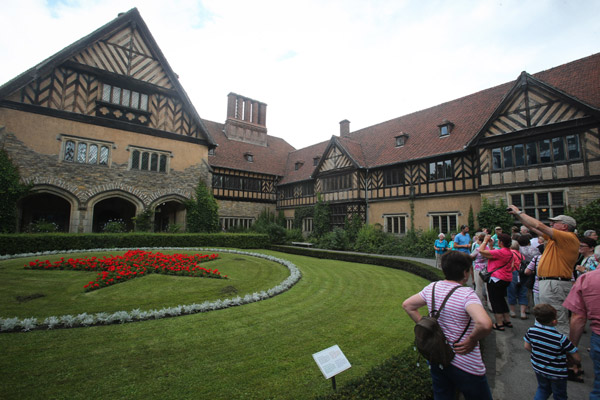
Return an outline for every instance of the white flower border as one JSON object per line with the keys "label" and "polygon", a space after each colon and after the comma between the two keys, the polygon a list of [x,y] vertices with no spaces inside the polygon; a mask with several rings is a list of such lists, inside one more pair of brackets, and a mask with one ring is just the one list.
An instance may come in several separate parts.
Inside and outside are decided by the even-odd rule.
{"label": "white flower border", "polygon": [[[101,312],[94,314],[83,313],[75,316],[71,315],[53,316],[45,318],[41,324],[36,317],[26,318],[21,320],[17,317],[11,318],[0,318],[0,332],[12,332],[19,331],[26,332],[36,329],[42,329],[69,328],[132,322],[194,314],[227,308],[252,303],[273,297],[288,290],[301,279],[301,274],[298,268],[291,262],[271,256],[257,253],[229,249],[186,247],[182,248],[174,247],[156,247],[152,248],[139,248],[143,250],[187,250],[237,254],[263,258],[284,265],[290,271],[290,275],[283,281],[271,289],[251,294],[247,294],[243,297],[238,296],[234,298],[212,301],[206,301],[200,304],[179,305],[175,307],[168,307],[157,310],[155,309],[143,311],[138,308],[130,311],[119,311],[112,313]],[[0,260],[58,254],[63,254],[87,252],[114,251],[127,251],[131,248],[112,248],[106,249],[72,250],[42,252],[0,256]]]}

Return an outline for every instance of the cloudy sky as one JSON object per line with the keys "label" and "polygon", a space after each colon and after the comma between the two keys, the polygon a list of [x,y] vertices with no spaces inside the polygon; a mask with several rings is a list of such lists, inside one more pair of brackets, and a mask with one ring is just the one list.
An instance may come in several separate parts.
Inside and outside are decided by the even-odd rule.
{"label": "cloudy sky", "polygon": [[0,68],[0,85],[115,18],[119,14],[136,6],[202,118],[224,123],[226,115],[227,93],[233,92],[267,103],[267,126],[269,134],[283,138],[297,149],[326,140],[339,133],[339,120],[351,120],[351,130],[356,130],[467,95],[517,78],[522,70],[533,73],[600,52],[600,0],[497,0],[483,1],[455,0],[442,1],[426,0],[296,0],[168,0],[2,0],[0,47],[3,62]]}

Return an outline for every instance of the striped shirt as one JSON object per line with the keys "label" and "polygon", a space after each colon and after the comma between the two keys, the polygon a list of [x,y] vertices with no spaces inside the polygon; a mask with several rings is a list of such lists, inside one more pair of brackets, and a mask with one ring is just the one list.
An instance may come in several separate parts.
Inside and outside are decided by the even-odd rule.
{"label": "striped shirt", "polygon": [[578,350],[567,337],[567,336],[558,332],[555,327],[543,325],[536,321],[534,326],[528,329],[524,337],[525,342],[529,343],[532,347],[531,356],[531,362],[535,372],[544,374],[558,378],[567,378],[567,362],[566,353],[574,353]]}
{"label": "striped shirt", "polygon": [[[471,304],[477,304],[481,305],[481,302],[471,287],[460,287],[451,296],[441,312],[438,322],[445,335],[446,339],[449,343],[456,343],[465,329],[471,318],[466,311],[466,307]],[[451,364],[456,367],[470,374],[481,376],[485,374],[486,370],[481,355],[479,344],[469,353],[464,355],[456,354]],[[457,283],[443,280],[438,282],[435,288],[435,306],[438,310],[445,297],[452,288],[461,285]],[[431,312],[431,294],[433,283],[431,283],[420,292],[421,297],[426,301],[429,312]],[[464,341],[474,330],[474,322],[471,321],[468,329],[460,341]]]}

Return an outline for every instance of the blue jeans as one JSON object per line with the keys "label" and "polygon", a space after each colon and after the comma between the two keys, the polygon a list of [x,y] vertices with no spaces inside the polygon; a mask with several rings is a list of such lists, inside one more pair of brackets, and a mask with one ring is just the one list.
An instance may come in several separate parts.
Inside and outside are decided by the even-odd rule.
{"label": "blue jeans", "polygon": [[508,304],[513,305],[517,304],[517,302],[521,305],[528,305],[527,287],[518,283],[518,271],[513,271],[513,278],[507,290]]}
{"label": "blue jeans", "polygon": [[491,392],[485,375],[481,376],[470,374],[462,370],[451,365],[443,369],[436,365],[430,365],[430,370],[433,383],[434,400],[454,400],[456,390],[460,391],[466,400],[492,400]]}
{"label": "blue jeans", "polygon": [[536,372],[537,382],[538,380],[538,386],[537,390],[535,394],[534,400],[545,400],[549,398],[552,393],[555,400],[567,400],[567,378],[558,379],[550,377],[544,374]]}
{"label": "blue jeans", "polygon": [[590,344],[591,346],[590,351],[590,355],[593,362],[594,370],[594,380],[593,389],[589,396],[590,400],[600,400],[600,336],[592,332]]}

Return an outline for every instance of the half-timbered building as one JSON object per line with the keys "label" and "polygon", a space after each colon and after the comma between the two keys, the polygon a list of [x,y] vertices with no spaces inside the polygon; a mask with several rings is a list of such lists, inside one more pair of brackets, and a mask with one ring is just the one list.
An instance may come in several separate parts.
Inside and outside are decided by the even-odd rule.
{"label": "half-timbered building", "polygon": [[[228,96],[225,122],[201,120],[137,10],[133,9],[0,87],[0,144],[19,168],[23,180],[32,184],[32,193],[19,203],[20,230],[41,217],[58,223],[65,232],[99,232],[106,221],[118,218],[130,223],[132,217],[147,209],[154,211],[155,230],[166,230],[171,224],[185,225],[185,200],[190,199],[199,180],[206,181],[218,203],[222,228],[249,227],[264,210],[284,212],[290,229],[298,209],[315,205],[319,196],[329,204],[332,226],[343,226],[347,219],[360,218],[368,224],[379,224],[389,233],[402,234],[413,228],[451,232],[467,222],[470,208],[476,215],[484,198],[516,204],[541,221],[564,212],[568,206],[578,207],[598,198],[600,187],[600,53],[535,74],[523,73],[513,81],[353,132],[347,119],[340,122],[340,131],[329,140],[296,150],[284,140],[267,132],[267,104],[232,92]],[[301,223],[305,234],[312,230],[312,220],[308,217]]]}
{"label": "half-timbered building", "polygon": [[62,231],[79,232],[98,232],[108,220],[123,220],[131,230],[133,217],[148,209],[154,210],[155,229],[164,230],[171,224],[185,225],[184,201],[192,196],[200,178],[210,183],[210,170],[207,160],[208,150],[216,145],[138,12],[133,9],[0,87],[0,144],[19,168],[23,180],[32,184],[32,193],[19,204],[19,229],[24,230],[29,223],[43,218],[58,225]]}

